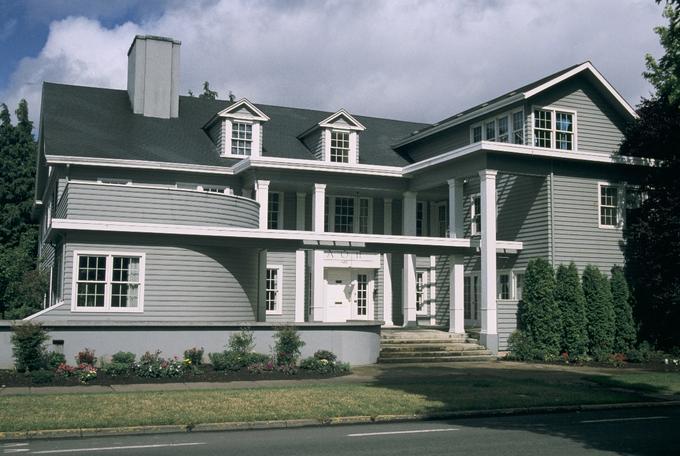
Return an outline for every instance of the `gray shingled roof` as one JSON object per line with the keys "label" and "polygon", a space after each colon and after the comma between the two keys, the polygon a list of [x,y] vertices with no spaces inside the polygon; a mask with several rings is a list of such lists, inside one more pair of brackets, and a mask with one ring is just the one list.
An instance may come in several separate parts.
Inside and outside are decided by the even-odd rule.
{"label": "gray shingled roof", "polygon": [[[211,140],[202,128],[215,114],[229,106],[230,102],[221,100],[213,101],[184,96],[179,97],[179,117],[174,119],[158,119],[132,114],[127,91],[48,83],[43,85],[42,116],[42,130],[46,154],[52,155],[139,160],[217,166],[231,166],[238,160],[219,157]],[[297,136],[333,113],[329,112],[256,104],[270,119],[264,126],[263,156],[303,159],[313,159],[312,154]],[[359,116],[354,116],[367,127],[360,137],[360,162],[366,164],[403,166],[409,162],[391,148],[392,144],[414,130],[425,128],[425,124]]]}

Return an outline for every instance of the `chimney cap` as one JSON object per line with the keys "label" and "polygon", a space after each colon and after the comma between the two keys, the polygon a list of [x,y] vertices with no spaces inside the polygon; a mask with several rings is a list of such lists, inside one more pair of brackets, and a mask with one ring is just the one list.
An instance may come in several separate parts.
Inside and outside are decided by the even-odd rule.
{"label": "chimney cap", "polygon": [[131,44],[128,50],[127,55],[129,55],[137,39],[138,40],[147,40],[163,41],[170,42],[177,45],[181,45],[181,41],[168,37],[159,36],[155,35],[136,35]]}

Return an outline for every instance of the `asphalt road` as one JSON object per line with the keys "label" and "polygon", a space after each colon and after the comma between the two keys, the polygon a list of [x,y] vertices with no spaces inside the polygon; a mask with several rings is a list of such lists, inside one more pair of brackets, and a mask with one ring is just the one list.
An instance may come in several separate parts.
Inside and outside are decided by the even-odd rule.
{"label": "asphalt road", "polygon": [[302,456],[307,455],[436,455],[492,455],[496,456],[515,455],[589,455],[606,454],[643,455],[680,455],[680,407],[643,409],[471,419],[444,421],[323,427],[273,430],[180,434],[1,443],[0,454],[37,455],[146,455],[189,455],[193,456],[224,455]]}

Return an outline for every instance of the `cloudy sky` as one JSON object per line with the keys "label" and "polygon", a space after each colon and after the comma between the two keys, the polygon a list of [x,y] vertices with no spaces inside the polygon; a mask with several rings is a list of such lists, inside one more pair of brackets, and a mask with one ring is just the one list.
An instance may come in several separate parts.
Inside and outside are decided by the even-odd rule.
{"label": "cloudy sky", "polygon": [[237,0],[0,0],[0,98],[13,110],[20,98],[27,98],[32,118],[37,119],[42,81],[125,89],[126,83],[126,52],[135,34],[165,35],[181,40],[181,93],[198,92],[205,79],[225,99],[229,91],[258,103],[314,108],[334,111],[343,107],[353,113],[417,121],[432,122],[573,64],[590,60],[633,106],[651,91],[643,77],[645,52],[658,56],[662,51],[652,28],[664,23],[660,7],[652,0],[574,0],[559,2],[544,0],[427,1],[395,0],[281,0],[277,1]]}

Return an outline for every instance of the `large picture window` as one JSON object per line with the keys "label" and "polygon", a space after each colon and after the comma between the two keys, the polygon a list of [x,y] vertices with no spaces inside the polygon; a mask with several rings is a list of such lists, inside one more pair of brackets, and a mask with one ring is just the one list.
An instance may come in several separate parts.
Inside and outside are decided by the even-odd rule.
{"label": "large picture window", "polygon": [[141,312],[143,308],[143,296],[145,255],[134,253],[120,253],[74,252],[74,280],[72,302],[72,311],[131,312]]}

